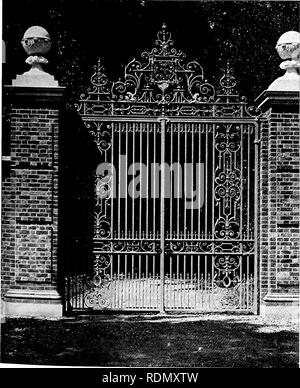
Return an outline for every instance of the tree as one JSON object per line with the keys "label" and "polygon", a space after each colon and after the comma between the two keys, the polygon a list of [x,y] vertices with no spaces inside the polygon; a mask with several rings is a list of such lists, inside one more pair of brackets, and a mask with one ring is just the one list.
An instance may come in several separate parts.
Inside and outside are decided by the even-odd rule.
{"label": "tree", "polygon": [[125,65],[136,55],[145,48],[150,48],[154,42],[156,34],[164,21],[173,35],[176,46],[184,51],[190,59],[196,58],[204,68],[208,80],[220,77],[221,69],[229,58],[239,82],[241,93],[252,100],[256,97],[276,78],[283,73],[279,68],[280,60],[275,50],[276,42],[282,33],[298,28],[299,3],[294,1],[163,1],[117,0],[86,0],[82,1],[56,0],[4,0],[3,19],[3,36],[7,43],[7,58],[8,68],[5,81],[8,82],[27,68],[24,63],[25,55],[19,43],[25,30],[32,24],[42,25],[51,32],[53,47],[50,57],[49,73],[51,70],[62,84],[68,87],[68,94],[70,101],[76,101],[80,93],[87,87],[93,66],[99,55],[105,65],[109,78],[116,80],[121,76]]}

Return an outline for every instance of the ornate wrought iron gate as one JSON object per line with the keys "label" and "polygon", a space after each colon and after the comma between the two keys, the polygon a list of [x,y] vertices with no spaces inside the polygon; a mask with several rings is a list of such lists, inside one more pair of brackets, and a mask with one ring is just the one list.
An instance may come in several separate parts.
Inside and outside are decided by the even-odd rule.
{"label": "ornate wrought iron gate", "polygon": [[91,80],[91,88],[81,98],[77,108],[99,151],[99,163],[95,171],[95,226],[93,240],[94,274],[82,273],[66,277],[66,301],[68,310],[94,309],[98,310],[219,311],[237,311],[256,312],[257,287],[256,232],[256,166],[257,160],[256,141],[258,137],[257,113],[236,92],[236,81],[228,65],[216,88],[205,80],[201,66],[195,61],[186,63],[182,52],[174,48],[170,33],[164,28],[157,34],[156,47],[141,54],[140,60],[133,60],[126,66],[124,79],[110,85],[99,60]]}

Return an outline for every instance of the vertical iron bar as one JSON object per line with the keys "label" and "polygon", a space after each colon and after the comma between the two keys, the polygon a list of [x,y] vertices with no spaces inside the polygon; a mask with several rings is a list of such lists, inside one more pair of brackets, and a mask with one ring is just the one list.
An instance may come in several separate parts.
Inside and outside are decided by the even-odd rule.
{"label": "vertical iron bar", "polygon": [[152,267],[153,277],[154,277],[156,273],[155,270],[156,272],[155,266],[156,256],[153,256],[152,259]]}
{"label": "vertical iron bar", "polygon": [[241,133],[240,138],[240,144],[241,146],[240,151],[241,155],[240,166],[240,179],[241,183],[240,194],[240,238],[243,239],[243,155],[244,151],[243,142],[243,132],[244,128],[242,123],[241,125],[240,130]]}
{"label": "vertical iron bar", "polygon": [[[214,138],[216,137],[215,124],[213,124],[213,149],[212,164],[213,162],[212,172],[213,176],[212,181],[212,193],[211,197],[212,203],[212,238],[214,241],[215,237],[215,197],[214,199],[215,191],[215,143],[216,139]],[[215,257],[213,254],[212,258],[211,279],[211,294],[213,300],[214,286],[214,271]]]}
{"label": "vertical iron bar", "polygon": [[[172,168],[173,162],[173,127],[171,127],[170,129],[171,135],[170,133],[171,138],[170,153],[170,196],[169,200],[170,214],[170,227],[169,225],[170,238],[173,238],[173,219],[172,221],[173,215],[173,176],[175,172],[174,172]],[[171,272],[170,275],[171,277]]]}
{"label": "vertical iron bar", "polygon": [[192,196],[191,201],[191,228],[190,233],[191,231],[191,235],[193,238],[194,228],[194,204],[193,200],[194,186],[194,124],[190,124],[191,128],[191,132],[192,142],[191,146],[192,150],[191,155],[192,159],[191,166],[191,189]]}
{"label": "vertical iron bar", "polygon": [[135,255],[131,254],[131,277],[133,280],[134,276],[134,256]]}
{"label": "vertical iron bar", "polygon": [[184,192],[183,196],[184,200],[183,202],[184,208],[183,212],[184,220],[184,231],[183,229],[184,234],[184,238],[186,238],[186,230],[187,210],[186,202],[187,198],[187,186],[186,188],[187,182],[187,178],[186,180],[187,172],[187,125],[188,124],[184,123]]}
{"label": "vertical iron bar", "polygon": [[[192,167],[191,176],[191,193],[192,198],[191,199],[192,203],[191,210],[191,229],[190,231],[192,240],[194,240],[195,236],[194,235],[194,195],[193,197],[194,189],[194,124],[190,124],[191,128],[191,132],[192,142],[191,140],[192,146],[191,144],[192,152],[192,156],[191,169]],[[193,262],[194,256],[190,254],[190,259],[191,263],[190,268],[190,278],[189,292],[188,294],[190,299],[190,294],[192,289],[193,273]]]}
{"label": "vertical iron bar", "polygon": [[[179,217],[180,213],[180,187],[178,184],[177,191],[177,239],[179,239],[180,233],[180,221]],[[178,163],[177,164],[178,168],[177,172],[179,178],[180,175],[180,167],[181,163],[180,152],[180,141],[181,137],[180,132],[180,126],[181,125],[177,124],[178,137],[177,150]],[[176,255],[176,262],[177,266],[176,270],[177,274],[176,284],[177,288],[174,288],[178,296],[179,293],[179,282],[180,284],[179,275],[179,255]],[[179,305],[179,301],[177,296],[176,306],[178,309]],[[181,175],[180,185],[182,185],[182,177]],[[182,189],[181,192],[182,194]]]}
{"label": "vertical iron bar", "polygon": [[[134,185],[132,185],[132,237],[134,240],[135,228],[135,204],[134,189]],[[132,150],[133,154],[132,161],[134,167],[135,161],[135,141],[136,127],[136,123],[133,123],[133,131]],[[134,168],[134,172],[135,174],[135,170]]]}
{"label": "vertical iron bar", "polygon": [[183,278],[185,282],[186,279],[186,255],[184,255],[183,271]]}
{"label": "vertical iron bar", "polygon": [[[143,179],[144,180],[142,169],[142,146],[143,128],[144,124],[141,124],[140,127],[140,153],[139,157],[140,161],[140,191],[139,196],[140,194],[139,203],[139,240],[141,240],[142,236],[142,193],[144,189],[143,185],[144,185]],[[140,283],[141,275],[141,255],[139,255],[139,281]]]}
{"label": "vertical iron bar", "polygon": [[[135,303],[135,291],[136,286],[135,281],[135,256],[136,255],[132,254],[132,307],[134,307]],[[135,200],[134,185],[132,185],[132,239],[136,238],[135,237]],[[134,167],[135,163],[135,143],[136,127],[136,123],[132,123],[133,128],[132,149],[132,164]],[[133,169],[134,173],[135,173],[135,168]]]}
{"label": "vertical iron bar", "polygon": [[240,266],[240,275],[239,273],[240,279],[240,298],[239,309],[242,309],[242,299],[243,285],[243,281],[242,264],[243,263],[242,258],[244,256],[239,256]]}
{"label": "vertical iron bar", "polygon": [[[184,239],[186,239],[187,231],[187,208],[186,204],[187,198],[187,123],[185,123],[184,126],[184,193],[183,197],[184,199],[183,203],[184,207],[183,213],[184,211],[184,228],[183,233]],[[181,287],[181,294],[184,298],[184,307],[185,305],[185,301],[186,273],[186,256],[184,253],[183,260],[184,260],[183,267],[183,292]]]}
{"label": "vertical iron bar", "polygon": [[[122,123],[119,123],[118,126],[118,195],[117,204],[118,208],[117,209],[118,231],[118,238],[122,237],[121,236],[121,216],[120,218],[121,210],[121,156],[121,137]],[[117,275],[115,278],[116,287],[117,291],[115,304],[118,306],[119,304],[119,284],[120,262],[120,256],[118,253],[117,258]],[[112,257],[112,269],[113,267],[113,255]]]}
{"label": "vertical iron bar", "polygon": [[[157,130],[156,126],[154,126],[153,137],[153,151],[154,149],[153,156],[153,164],[154,162],[153,171],[154,169],[153,174],[151,185],[151,187],[153,183],[153,188],[152,192],[153,198],[153,236],[155,239],[156,231],[156,206],[156,130]],[[153,276],[155,275],[154,273]]]}
{"label": "vertical iron bar", "polygon": [[149,170],[150,166],[149,161],[149,150],[150,146],[149,141],[149,123],[146,123],[147,127],[146,149],[146,166],[147,170],[146,181],[146,223],[146,237],[148,240],[149,236],[148,237],[149,230],[149,186]]}
{"label": "vertical iron bar", "polygon": [[[111,236],[109,237],[113,238],[114,234],[114,228],[113,224],[114,218],[113,213],[114,215],[114,201],[115,193],[116,189],[114,185],[115,179],[116,178],[112,175],[111,176],[111,191],[110,196],[111,212],[110,216],[111,232]],[[114,129],[114,124],[112,121],[111,126],[111,164],[112,168],[114,168],[114,135],[115,127]],[[113,257],[111,257],[110,270],[110,277],[112,280],[113,274]],[[112,173],[115,171],[113,169]]]}
{"label": "vertical iron bar", "polygon": [[120,212],[121,206],[120,202],[121,194],[121,156],[120,158],[121,152],[121,127],[122,123],[119,123],[118,130],[119,134],[118,139],[118,162],[118,238],[120,238],[121,227]]}
{"label": "vertical iron bar", "polygon": [[161,251],[160,258],[160,312],[163,313],[164,311],[165,286],[164,273],[164,259],[165,237],[165,178],[166,180],[165,171],[165,139],[166,123],[166,119],[167,118],[163,117],[159,119],[161,127],[161,161],[160,159],[161,167],[161,183],[160,206],[160,247]]}
{"label": "vertical iron bar", "polygon": [[258,204],[258,192],[257,194],[258,186],[258,170],[259,166],[258,162],[259,150],[259,122],[256,121],[254,130],[255,132],[254,146],[255,148],[254,156],[255,160],[254,171],[254,256],[253,254],[254,262],[254,274],[253,278],[254,286],[254,294],[253,313],[256,314],[258,313],[258,299],[257,301],[258,295],[257,289],[258,271],[258,263],[257,265],[258,256],[258,208],[257,210]]}
{"label": "vertical iron bar", "polygon": [[213,124],[213,144],[212,163],[212,175],[213,173],[212,180],[212,193],[211,197],[212,203],[212,223],[211,227],[212,233],[212,237],[214,240],[215,236],[215,225],[214,227],[215,221],[215,202],[214,198],[215,190],[215,135],[216,137],[215,130],[215,124]]}
{"label": "vertical iron bar", "polygon": [[131,287],[132,289],[132,275],[131,277],[129,272],[128,288],[128,300],[127,307],[131,307],[131,296],[132,292]]}
{"label": "vertical iron bar", "polygon": [[134,307],[137,308],[138,306],[139,293],[138,292],[138,281],[139,283],[138,275],[139,274],[135,273],[134,286],[135,286],[134,291],[135,289],[135,300]]}
{"label": "vertical iron bar", "polygon": [[169,298],[168,296],[169,308],[170,308],[172,304],[171,302],[172,298],[172,269],[172,257],[171,255],[169,261],[170,259],[169,272],[169,286],[168,284],[169,290]]}
{"label": "vertical iron bar", "polygon": [[156,306],[155,297],[155,277],[156,279],[155,274],[155,266],[156,256],[152,256],[152,277],[153,299],[153,307]]}
{"label": "vertical iron bar", "polygon": [[127,240],[128,226],[127,224],[128,220],[128,197],[127,199],[128,192],[128,135],[129,127],[128,129],[128,124],[126,121],[125,126],[125,151],[126,155],[125,162],[125,172],[126,170],[125,179],[125,237]]}
{"label": "vertical iron bar", "polygon": [[191,284],[189,293],[191,293],[193,289],[193,283],[192,285],[194,277],[193,274],[193,265],[194,257],[193,255],[189,256],[191,257],[191,262],[190,277],[190,282]]}
{"label": "vertical iron bar", "polygon": [[[146,199],[145,197],[146,205],[146,234],[146,238],[148,241],[149,237],[149,167],[150,169],[149,160],[149,147],[150,149],[149,140],[149,123],[146,123],[147,132],[146,139],[146,167],[147,171],[146,176]],[[149,261],[148,254],[146,256],[146,274],[145,276],[147,280],[148,278],[148,259]],[[145,285],[149,283],[145,281]],[[150,284],[150,291],[151,289],[151,282]],[[151,302],[151,299],[149,295],[149,299]]]}
{"label": "vertical iron bar", "polygon": [[[127,122],[125,124],[125,175],[125,238],[127,241],[128,235],[128,138],[129,126]],[[128,257],[126,253],[125,256],[125,279],[127,279],[128,273],[128,268],[127,270],[128,264]]]}
{"label": "vertical iron bar", "polygon": [[[197,278],[197,287],[196,289],[198,290],[198,294],[199,294],[199,290],[200,278],[201,274],[200,267],[200,257],[198,254],[197,261],[198,262],[197,265],[198,263],[197,268],[198,266],[197,271],[198,269]],[[197,294],[196,296],[195,300],[196,299],[195,305],[197,308]]]}
{"label": "vertical iron bar", "polygon": [[148,307],[151,308],[152,306],[152,287],[153,283],[151,275],[151,272],[148,277],[147,275],[147,285],[149,285],[149,296],[148,294],[149,300]]}
{"label": "vertical iron bar", "polygon": [[[114,216],[113,218],[114,206],[113,207],[114,203],[115,190],[114,183],[115,177],[111,175],[111,191],[110,195],[111,211],[111,218],[110,222],[111,226],[111,238],[113,238],[114,229],[113,224]],[[114,163],[114,124],[112,121],[111,126],[111,165],[113,169]],[[114,169],[112,172],[113,173]]]}
{"label": "vertical iron bar", "polygon": [[[178,183],[177,192],[177,238],[179,238],[180,227],[179,223],[180,207],[180,187],[181,184],[182,186],[182,179],[180,180],[180,185],[179,184]],[[180,174],[180,125],[178,124],[177,126],[178,136],[177,150],[178,156],[177,171],[177,175],[179,178]]]}
{"label": "vertical iron bar", "polygon": [[[199,124],[199,142],[198,146],[199,154],[198,160],[199,166],[199,173],[198,178],[200,183],[198,184],[201,184],[201,124]],[[199,194],[198,214],[198,238],[200,238],[201,228],[201,211],[200,207],[201,199]],[[197,188],[197,183],[196,186]]]}
{"label": "vertical iron bar", "polygon": [[250,172],[251,168],[250,157],[250,138],[251,128],[248,124],[247,127],[247,137],[248,141],[247,148],[248,153],[247,158],[247,203],[247,237],[249,240],[250,236],[250,183],[251,185],[250,178]]}
{"label": "vertical iron bar", "polygon": [[[205,124],[205,210],[204,208],[205,212],[205,239],[209,238],[208,237],[207,235],[208,233],[208,229],[207,231],[208,225],[208,208],[207,204],[208,200],[208,135],[209,125],[207,124]],[[214,173],[212,173],[212,176],[214,176]]]}
{"label": "vertical iron bar", "polygon": [[249,257],[250,259],[249,255],[246,256],[247,264],[246,281],[246,302],[247,300],[246,305],[248,311],[249,309],[249,290],[250,280],[249,263]]}

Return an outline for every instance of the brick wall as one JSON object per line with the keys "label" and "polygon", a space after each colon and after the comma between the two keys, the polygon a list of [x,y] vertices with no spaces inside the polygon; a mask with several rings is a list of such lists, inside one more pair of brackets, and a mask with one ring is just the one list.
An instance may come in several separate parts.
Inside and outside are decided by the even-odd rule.
{"label": "brick wall", "polygon": [[260,223],[259,227],[260,267],[260,291],[261,301],[268,293],[293,294],[298,293],[299,287],[299,236],[299,216],[300,200],[299,196],[300,184],[299,164],[300,160],[299,150],[300,138],[299,134],[300,130],[299,123],[300,116],[294,108],[289,113],[291,106],[284,106],[279,107],[270,107],[265,111],[261,129],[260,158],[260,200],[259,207]]}
{"label": "brick wall", "polygon": [[59,116],[58,109],[40,108],[32,109],[18,105],[11,108],[11,124],[10,133],[11,161],[10,170],[2,182],[2,294],[5,294],[9,287],[29,289],[49,289],[56,287],[57,277],[58,197],[58,146]]}
{"label": "brick wall", "polygon": [[14,282],[15,272],[15,216],[15,212],[14,207],[15,201],[13,188],[14,186],[14,181],[12,175],[10,171],[2,181],[2,193],[1,198],[2,202],[1,227],[1,286],[2,296],[7,291],[10,285]]}

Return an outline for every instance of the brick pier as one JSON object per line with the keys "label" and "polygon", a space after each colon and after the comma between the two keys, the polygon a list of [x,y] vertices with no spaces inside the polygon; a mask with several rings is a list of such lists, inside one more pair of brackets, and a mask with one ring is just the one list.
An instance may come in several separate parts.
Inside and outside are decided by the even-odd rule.
{"label": "brick pier", "polygon": [[58,258],[58,195],[59,161],[59,110],[63,95],[64,88],[57,87],[53,88],[23,87],[12,86],[7,88],[9,101],[11,105],[10,116],[10,172],[3,182],[2,203],[2,289],[7,315],[62,315],[62,303],[57,276]]}
{"label": "brick pier", "polygon": [[300,236],[299,225],[300,203],[300,176],[299,172],[300,162],[299,148],[300,142],[300,136],[299,93],[295,91],[273,91],[267,90],[258,97],[257,102],[263,111],[264,117],[261,127],[259,185],[260,189],[259,214],[259,240],[260,282],[259,282],[261,314],[267,316],[296,317],[299,313],[299,268]]}

